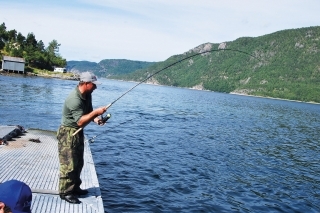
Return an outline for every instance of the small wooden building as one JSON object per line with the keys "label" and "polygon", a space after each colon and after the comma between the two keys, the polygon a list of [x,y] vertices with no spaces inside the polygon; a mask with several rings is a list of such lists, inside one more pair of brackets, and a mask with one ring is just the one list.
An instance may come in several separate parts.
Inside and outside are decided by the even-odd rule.
{"label": "small wooden building", "polygon": [[25,73],[24,69],[25,67],[25,62],[24,58],[13,57],[9,56],[3,56],[2,65],[2,70],[10,72]]}

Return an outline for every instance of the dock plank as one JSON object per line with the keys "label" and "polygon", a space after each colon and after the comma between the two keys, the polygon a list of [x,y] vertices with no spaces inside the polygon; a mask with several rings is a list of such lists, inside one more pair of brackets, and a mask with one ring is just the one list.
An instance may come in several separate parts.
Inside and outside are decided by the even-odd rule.
{"label": "dock plank", "polygon": [[[78,213],[86,212],[103,213],[104,209],[98,180],[89,144],[85,142],[84,167],[81,176],[83,182],[80,188],[88,189],[89,195],[78,197],[82,204],[71,204],[59,198],[58,191],[59,174],[58,145],[55,132],[30,129],[28,132],[18,138],[14,138],[7,146],[0,145],[0,155],[2,159],[5,159],[4,163],[0,164],[0,171],[4,174],[0,176],[0,183],[12,179],[16,179],[25,182],[31,189],[33,194],[32,207],[32,213],[40,213],[44,212],[49,213],[63,212]],[[1,127],[0,125],[0,130],[5,129],[3,134],[11,129]],[[40,143],[30,141],[30,139],[40,139]]]}

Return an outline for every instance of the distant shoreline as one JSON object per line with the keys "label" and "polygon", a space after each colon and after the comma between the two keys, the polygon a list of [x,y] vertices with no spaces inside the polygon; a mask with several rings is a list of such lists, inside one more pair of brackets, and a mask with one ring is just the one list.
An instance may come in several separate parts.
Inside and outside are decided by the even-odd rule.
{"label": "distant shoreline", "polygon": [[[243,93],[232,92],[228,93],[225,94],[227,94],[243,96],[253,97],[262,98],[278,100],[288,101],[292,102],[296,102],[312,104],[320,105],[320,103],[316,102],[307,102],[303,101],[295,100],[286,99],[278,98],[263,96],[250,95]],[[172,86],[172,87],[187,89],[194,90],[205,91],[210,92],[214,92],[216,91],[206,90],[201,87],[180,87]],[[146,81],[148,82],[144,82],[142,83],[151,85],[160,86],[166,86],[171,87],[171,86],[158,84],[158,82],[150,82]],[[108,79],[111,80],[119,81],[123,81],[125,80],[115,79]],[[125,81],[128,82],[138,83],[140,82],[132,81]]]}
{"label": "distant shoreline", "polygon": [[[56,78],[64,80],[79,80],[79,77],[75,76],[73,77],[67,76],[61,73],[57,74],[58,73],[52,73],[52,75],[44,74],[40,74],[28,73],[28,72],[24,74],[5,72],[7,71],[0,71],[0,75],[11,76],[15,76],[22,75],[39,77],[50,78]],[[231,92],[226,94],[229,94],[243,96],[253,97],[262,98],[272,99],[277,100],[281,100],[285,101],[296,102],[312,104],[320,105],[320,103],[314,102],[307,102],[303,101],[286,99],[271,97],[260,96],[244,94],[245,93],[243,93]],[[215,91],[206,90],[199,88],[193,88],[195,87],[189,88],[185,87],[186,90],[187,89],[205,91],[213,92]],[[163,85],[153,82],[145,82],[143,83],[152,85],[161,86],[169,86],[167,85]],[[124,81],[125,80],[113,79],[109,79],[112,80]],[[126,81],[129,82],[133,82],[138,83],[140,82],[130,81]],[[184,87],[180,87],[183,88],[185,88]]]}
{"label": "distant shoreline", "polygon": [[285,99],[279,98],[270,97],[262,96],[250,95],[241,93],[231,92],[229,94],[244,96],[255,97],[260,98],[264,98],[277,100],[281,100],[293,102],[307,103],[310,104],[320,104],[320,103],[314,102],[308,102],[296,100]]}
{"label": "distant shoreline", "polygon": [[9,76],[27,76],[36,77],[53,78],[57,78],[65,80],[79,80],[79,76],[68,76],[61,73],[51,73],[53,74],[41,73],[36,74],[34,73],[26,72],[23,74],[21,73],[9,72],[1,70],[0,73],[0,75]]}

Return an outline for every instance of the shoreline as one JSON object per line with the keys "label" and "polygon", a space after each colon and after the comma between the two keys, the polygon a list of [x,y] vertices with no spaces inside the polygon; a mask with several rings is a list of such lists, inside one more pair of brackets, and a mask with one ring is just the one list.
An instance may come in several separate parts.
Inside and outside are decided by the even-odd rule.
{"label": "shoreline", "polygon": [[[49,78],[58,78],[64,80],[74,80],[78,81],[80,77],[76,75],[72,76],[68,76],[62,73],[42,74],[38,74],[26,72],[25,74],[17,73],[12,73],[1,70],[0,71],[0,75],[9,76],[19,76],[17,75],[31,76]],[[320,105],[320,103],[311,101],[307,102],[306,101],[294,100],[279,98],[264,96],[251,95],[243,93],[231,92],[229,93],[225,93],[228,94],[235,95],[252,97],[263,98],[278,100],[288,101],[292,102],[305,103],[311,104]],[[194,90],[206,91],[210,92],[214,92],[216,91],[206,90],[199,87],[176,87],[178,88],[182,88]],[[144,82],[142,83],[158,86],[169,86],[167,85],[163,85],[159,84],[156,82],[152,82],[148,81],[150,82]],[[123,81],[125,80],[115,79],[108,79],[110,80]],[[132,81],[126,81],[129,82],[139,83],[140,82]]]}
{"label": "shoreline", "polygon": [[1,70],[0,71],[0,75],[7,76],[27,76],[36,77],[53,78],[57,78],[65,80],[79,80],[79,76],[74,74],[73,75],[73,76],[68,75],[61,73],[56,73],[52,72],[52,74],[44,73],[46,72],[40,73],[32,73],[28,72],[22,73],[9,72]]}
{"label": "shoreline", "polygon": [[262,98],[270,99],[279,100],[294,102],[302,103],[313,104],[319,105],[320,103],[316,102],[308,102],[296,100],[285,99],[281,98],[270,97],[266,96],[262,96],[250,95],[241,93],[231,92],[227,94],[229,94],[243,96],[253,97]]}
{"label": "shoreline", "polygon": [[[294,102],[311,104],[320,105],[320,103],[311,101],[309,102],[297,100],[294,100],[279,98],[265,96],[251,95],[243,93],[231,92],[229,93],[224,93],[227,94],[243,96],[254,97],[259,98],[263,98],[270,99],[287,101]],[[210,92],[217,92],[215,91],[207,90],[202,88],[202,87],[197,86],[191,87],[181,87],[165,85],[158,84],[156,81],[156,83],[148,81],[142,83],[151,85],[160,86],[164,86],[180,88],[186,89],[203,91]],[[108,79],[111,80],[119,81],[123,81],[125,80],[115,79]],[[125,81],[128,82],[138,83],[140,82],[132,81]]]}

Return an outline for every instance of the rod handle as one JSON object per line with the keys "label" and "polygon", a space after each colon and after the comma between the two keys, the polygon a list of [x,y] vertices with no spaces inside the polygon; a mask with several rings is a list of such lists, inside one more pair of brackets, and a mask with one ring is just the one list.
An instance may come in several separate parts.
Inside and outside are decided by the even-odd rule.
{"label": "rod handle", "polygon": [[71,135],[74,136],[83,129],[82,127],[80,128],[75,132]]}

